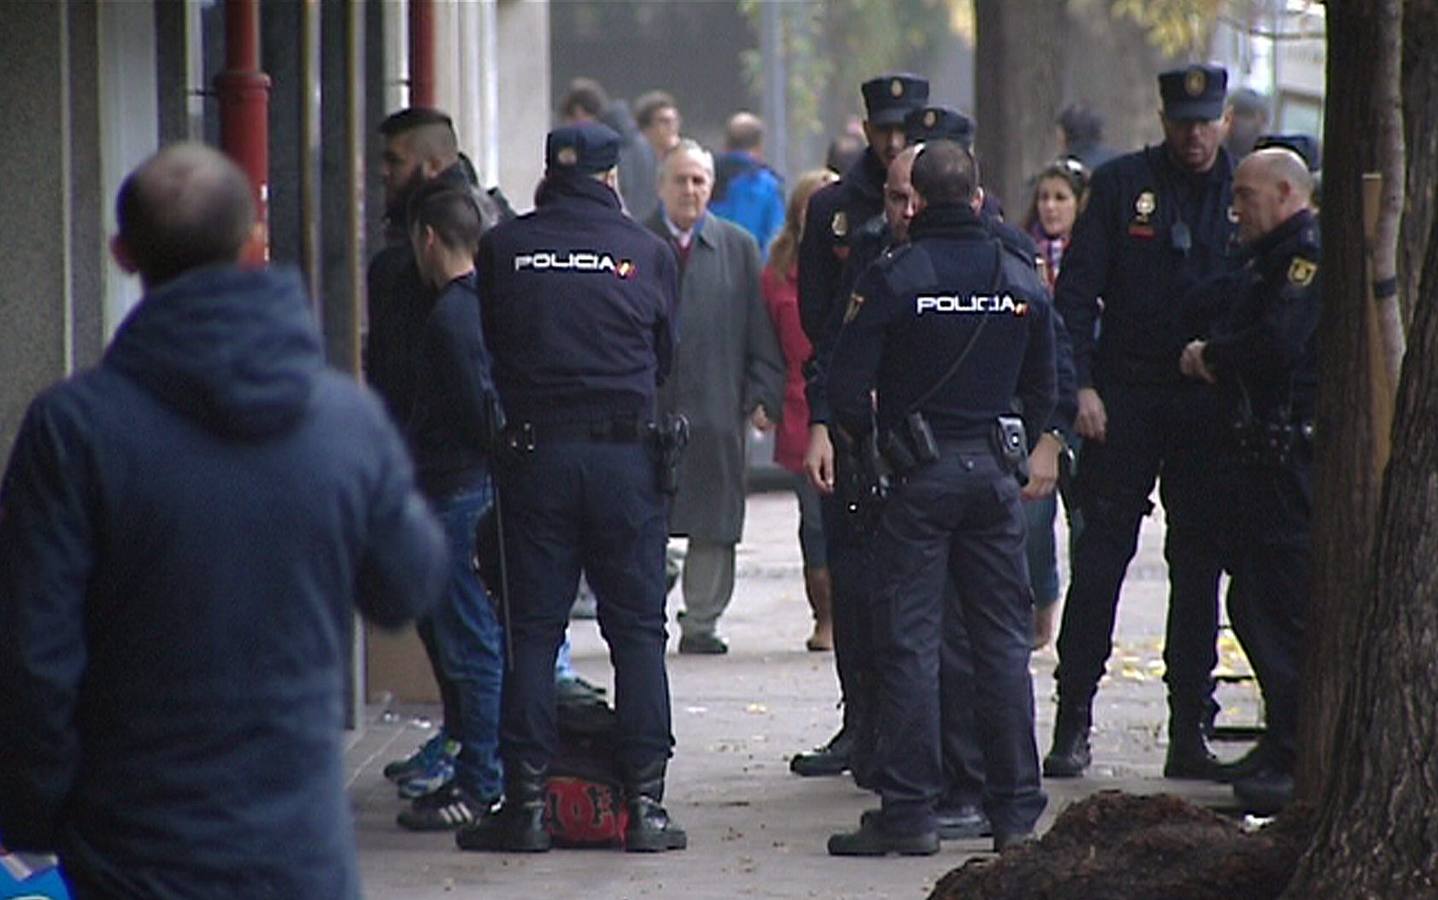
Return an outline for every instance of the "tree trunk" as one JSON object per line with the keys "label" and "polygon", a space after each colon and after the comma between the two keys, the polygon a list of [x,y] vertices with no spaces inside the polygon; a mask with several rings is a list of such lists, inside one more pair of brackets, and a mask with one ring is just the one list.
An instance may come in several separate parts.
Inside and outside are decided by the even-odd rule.
{"label": "tree trunk", "polygon": [[[1315,656],[1326,646],[1338,664],[1323,672],[1313,665],[1307,704],[1309,737],[1327,740],[1324,757],[1307,759],[1305,788],[1319,801],[1316,832],[1284,897],[1417,897],[1438,895],[1438,820],[1429,814],[1438,802],[1438,574],[1438,534],[1429,521],[1438,496],[1438,306],[1438,233],[1429,226],[1419,275],[1404,279],[1414,285],[1412,327],[1397,397],[1392,451],[1383,480],[1369,577],[1364,577],[1365,552],[1337,554],[1331,545],[1315,559],[1319,592],[1328,599],[1327,618],[1310,617]],[[1372,114],[1373,106],[1362,106],[1370,60],[1395,49],[1374,43],[1394,1],[1341,2],[1328,3],[1329,43],[1328,141],[1326,198],[1351,203],[1353,174],[1365,167],[1337,137],[1370,134],[1355,113]],[[1325,314],[1356,303],[1356,273],[1349,248],[1337,253],[1345,216],[1326,203],[1324,213]],[[1433,45],[1434,3],[1409,1],[1405,51]],[[1430,200],[1437,176],[1431,161],[1431,146],[1409,156],[1406,185],[1412,196]],[[1332,499],[1345,492],[1352,502],[1368,487],[1372,467],[1363,466],[1354,480],[1326,490],[1319,471],[1320,494],[1330,495],[1329,518],[1318,520],[1331,540],[1337,533]],[[1433,122],[1433,86],[1406,81],[1408,122]],[[1351,356],[1324,360],[1324,391],[1340,378],[1363,383],[1366,369]],[[1348,593],[1336,594],[1324,580],[1323,564],[1347,579]],[[1345,446],[1376,442],[1371,435],[1349,435]],[[1325,334],[1324,352],[1341,343],[1333,334]],[[1349,531],[1366,531],[1367,519],[1350,524]],[[1349,510],[1363,515],[1367,494]],[[1356,338],[1346,343],[1374,347],[1375,341]],[[1340,691],[1320,702],[1317,690],[1335,691]],[[1418,261],[1417,248],[1409,246],[1408,259]],[[1342,399],[1329,392],[1324,405]],[[1425,31],[1420,40],[1408,29]]]}
{"label": "tree trunk", "polygon": [[1334,737],[1345,713],[1339,702],[1352,667],[1358,613],[1371,599],[1373,538],[1381,473],[1388,454],[1392,410],[1376,310],[1368,297],[1361,173],[1377,169],[1376,136],[1380,130],[1373,94],[1382,47],[1376,9],[1399,0],[1335,0],[1327,5],[1327,83],[1322,230],[1323,310],[1319,328],[1320,377],[1314,481],[1314,581],[1308,624],[1298,779],[1298,797],[1317,803],[1330,770]]}
{"label": "tree trunk", "polygon": [[[1339,735],[1313,841],[1287,890],[1287,897],[1433,897],[1438,889],[1438,818],[1430,813],[1438,804],[1438,577],[1438,530],[1431,527],[1432,510],[1438,507],[1438,361],[1438,241],[1430,236],[1414,314],[1413,330],[1399,392],[1393,454],[1384,479],[1376,551],[1376,570],[1371,601],[1352,622],[1358,631],[1355,659],[1344,691]],[[1429,169],[1426,187],[1433,187],[1433,171]]]}
{"label": "tree trunk", "polygon": [[1026,181],[1050,161],[1054,145],[1051,137],[1061,100],[1068,21],[1064,4],[1050,0],[975,0],[977,39],[975,69],[977,144],[982,183],[1003,201],[1007,219],[1020,226],[1031,201]]}
{"label": "tree trunk", "polygon": [[1405,0],[1403,15],[1402,85],[1404,130],[1408,172],[1398,258],[1399,294],[1405,324],[1411,320],[1426,248],[1434,221],[1435,207],[1431,189],[1433,172],[1438,169],[1438,92],[1433,89],[1438,83],[1438,0]]}

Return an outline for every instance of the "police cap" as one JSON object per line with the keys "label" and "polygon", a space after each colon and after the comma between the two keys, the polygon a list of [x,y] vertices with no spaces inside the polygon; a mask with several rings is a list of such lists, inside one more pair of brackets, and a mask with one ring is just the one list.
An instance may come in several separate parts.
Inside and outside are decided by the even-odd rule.
{"label": "police cap", "polygon": [[1183,68],[1163,72],[1158,77],[1164,116],[1170,120],[1214,120],[1222,118],[1226,94],[1227,71],[1221,66],[1195,64]]}
{"label": "police cap", "polygon": [[569,173],[592,174],[606,171],[617,166],[620,138],[617,133],[601,123],[590,121],[563,126],[550,131],[546,140],[546,175]]}
{"label": "police cap", "polygon": [[908,143],[913,144],[940,139],[954,141],[972,150],[975,137],[975,123],[971,118],[953,107],[937,105],[929,105],[909,112],[903,122]]}
{"label": "police cap", "polygon": [[1321,159],[1318,144],[1313,136],[1300,133],[1285,133],[1283,134],[1268,134],[1260,136],[1255,143],[1254,150],[1274,148],[1288,149],[1301,157],[1310,172],[1317,172],[1321,167]]}
{"label": "police cap", "polygon": [[906,73],[891,73],[868,80],[862,84],[861,89],[866,108],[866,119],[873,124],[883,126],[902,125],[908,113],[924,105],[927,101],[929,93],[929,82],[923,77]]}

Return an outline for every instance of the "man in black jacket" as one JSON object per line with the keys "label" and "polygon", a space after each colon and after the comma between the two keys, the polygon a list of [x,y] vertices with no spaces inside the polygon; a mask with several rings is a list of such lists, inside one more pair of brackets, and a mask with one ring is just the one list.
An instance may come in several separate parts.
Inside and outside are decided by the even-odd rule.
{"label": "man in black jacket", "polygon": [[421,277],[437,295],[424,328],[415,360],[417,391],[407,430],[420,484],[445,526],[451,554],[451,576],[444,600],[420,624],[432,640],[457,705],[459,717],[453,781],[418,798],[396,818],[400,826],[415,830],[451,830],[473,821],[500,797],[502,782],[498,751],[498,727],[503,668],[503,638],[492,600],[470,564],[477,523],[493,501],[487,448],[499,413],[480,318],[474,262],[483,222],[471,193],[435,179],[416,190],[409,203],[410,238]]}
{"label": "man in black jacket", "polygon": [[871,433],[894,477],[874,535],[875,588],[871,597],[877,722],[873,779],[884,803],[879,813],[864,816],[859,831],[831,836],[827,849],[835,855],[929,854],[939,849],[935,808],[942,791],[939,657],[945,606],[961,618],[973,647],[974,711],[986,778],[983,801],[998,851],[1028,835],[1046,803],[1039,784],[1029,663],[1032,622],[1019,487],[1014,476],[1024,447],[1022,427],[995,443],[994,430],[1017,396],[1030,434],[1046,429],[1056,401],[1053,317],[1033,264],[1006,251],[978,217],[978,172],[971,153],[954,142],[937,140],[916,154],[911,177],[918,210],[911,223],[908,246],[886,254],[859,279],[850,299],[828,376],[835,425],[855,439]]}
{"label": "man in black jacket", "polygon": [[1217,384],[1231,404],[1232,439],[1225,448],[1228,552],[1225,563],[1233,575],[1227,600],[1230,618],[1262,688],[1267,730],[1256,751],[1232,772],[1236,797],[1255,813],[1273,814],[1291,798],[1296,750],[1300,668],[1311,575],[1311,474],[1317,374],[1316,332],[1320,309],[1318,222],[1310,207],[1313,182],[1306,160],[1287,146],[1256,150],[1235,170],[1234,204],[1246,263],[1235,278],[1237,299],[1204,338],[1188,343],[1180,359],[1181,372],[1192,379]]}
{"label": "man in black jacket", "polygon": [[584,122],[552,130],[546,141],[546,169],[535,211],[489,231],[481,242],[478,265],[484,329],[494,361],[494,377],[508,420],[496,467],[505,518],[513,666],[505,682],[501,732],[506,795],[501,810],[458,832],[457,844],[467,850],[542,852],[551,846],[545,819],[547,769],[559,749],[553,669],[582,568],[595,592],[599,622],[615,668],[616,755],[629,814],[624,846],[631,851],[656,852],[686,848],[688,838],[662,807],[667,763],[673,742],[665,658],[665,506],[654,462],[656,392],[672,366],[677,276],[675,255],[665,243],[623,213],[616,190],[619,136],[599,123]]}
{"label": "man in black jacket", "polygon": [[361,896],[341,765],[342,685],[352,603],[380,625],[396,626],[424,611],[441,592],[446,557],[441,532],[416,489],[404,447],[377,399],[325,365],[319,336],[297,274],[236,268],[256,222],[249,184],[237,167],[208,147],[180,145],[163,151],[126,178],[119,195],[114,256],[125,270],[140,273],[147,293],[121,326],[99,366],[42,392],[27,413],[0,490],[0,836],[11,849],[55,851],[76,897]]}
{"label": "man in black jacket", "polygon": [[1158,480],[1166,521],[1165,546],[1170,592],[1164,662],[1170,712],[1166,777],[1207,778],[1218,765],[1204,738],[1215,712],[1213,670],[1217,662],[1217,592],[1220,567],[1213,472],[1222,417],[1213,388],[1181,379],[1174,361],[1187,338],[1185,300],[1195,285],[1232,269],[1234,223],[1230,217],[1232,167],[1221,144],[1227,123],[1224,102],[1227,74],[1222,68],[1194,65],[1159,75],[1165,142],[1109,161],[1093,174],[1087,206],[1077,221],[1056,287],[1055,303],[1070,332],[1078,384],[1075,429],[1084,439],[1075,486],[1083,523],[1072,551],[1071,578],[1058,641],[1058,709],[1052,747],[1043,764],[1046,777],[1076,777],[1089,766],[1092,702],[1109,657],[1120,587],[1135,551],[1141,519],[1153,508],[1148,496]]}
{"label": "man in black jacket", "polygon": [[799,253],[798,286],[801,323],[814,348],[814,357],[806,367],[806,392],[810,409],[810,443],[805,462],[806,471],[821,493],[824,530],[834,587],[835,662],[844,706],[842,728],[825,745],[793,757],[790,770],[804,777],[835,775],[848,770],[870,706],[867,623],[863,612],[870,585],[864,535],[833,494],[836,475],[824,371],[852,285],[884,248],[878,237],[884,229],[883,189],[888,167],[906,145],[905,116],[928,101],[929,81],[910,74],[889,74],[870,79],[861,86],[867,114],[864,126],[868,147],[860,161],[844,173],[840,181],[822,188],[810,199]]}

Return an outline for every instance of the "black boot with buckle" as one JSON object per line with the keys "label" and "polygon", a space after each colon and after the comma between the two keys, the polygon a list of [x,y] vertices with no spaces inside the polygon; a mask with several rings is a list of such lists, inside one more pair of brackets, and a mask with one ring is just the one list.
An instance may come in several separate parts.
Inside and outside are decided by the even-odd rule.
{"label": "black boot with buckle", "polygon": [[456,845],[465,850],[500,852],[545,852],[551,848],[551,840],[546,821],[546,801],[547,767],[533,766],[521,761],[514,761],[506,765],[506,796],[501,806],[456,833]]}
{"label": "black boot with buckle", "polygon": [[632,852],[658,852],[687,849],[687,833],[672,820],[662,805],[666,767],[666,760],[660,759],[647,765],[627,769],[625,773],[625,800],[628,812],[628,821],[625,833],[625,850]]}

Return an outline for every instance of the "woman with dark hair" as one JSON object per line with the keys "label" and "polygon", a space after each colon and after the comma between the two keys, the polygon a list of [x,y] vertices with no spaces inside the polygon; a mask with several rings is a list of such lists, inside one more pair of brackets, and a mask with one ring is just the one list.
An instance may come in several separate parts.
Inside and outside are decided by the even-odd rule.
{"label": "woman with dark hair", "polygon": [[[1049,164],[1036,176],[1025,227],[1037,246],[1047,287],[1053,291],[1076,220],[1086,198],[1088,172],[1078,160],[1066,156]],[[1034,645],[1037,650],[1053,640],[1058,609],[1059,583],[1054,525],[1057,508],[1056,494],[1026,503],[1028,534],[1026,547],[1035,602]]]}
{"label": "woman with dark hair", "polygon": [[762,293],[782,348],[786,366],[784,409],[775,442],[775,462],[795,475],[795,489],[800,508],[800,541],[804,564],[805,589],[815,620],[814,631],[805,644],[813,652],[833,649],[831,606],[832,589],[825,551],[818,494],[803,473],[803,458],[808,445],[809,412],[804,390],[803,366],[812,354],[812,347],[801,326],[798,306],[797,257],[808,201],[818,189],[838,179],[830,170],[814,170],[801,175],[788,201],[784,225],[770,247],[769,260],[761,275]]}
{"label": "woman with dark hair", "polygon": [[1035,241],[1045,265],[1045,275],[1050,291],[1054,288],[1065,251],[1072,236],[1072,230],[1085,199],[1089,172],[1076,158],[1064,157],[1049,164],[1034,178],[1034,190],[1024,227]]}

